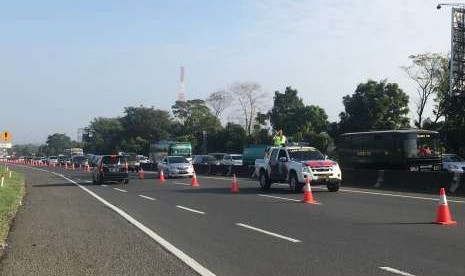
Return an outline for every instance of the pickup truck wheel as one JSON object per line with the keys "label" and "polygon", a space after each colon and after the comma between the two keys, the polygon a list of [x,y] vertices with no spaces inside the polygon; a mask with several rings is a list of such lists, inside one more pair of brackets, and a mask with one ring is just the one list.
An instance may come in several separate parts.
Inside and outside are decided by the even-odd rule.
{"label": "pickup truck wheel", "polygon": [[268,177],[264,172],[261,172],[259,178],[259,183],[262,190],[268,190],[270,188],[271,184],[271,182]]}
{"label": "pickup truck wheel", "polygon": [[289,185],[292,192],[298,193],[302,191],[303,185],[302,183],[299,183],[297,176],[294,171],[294,173],[291,174],[289,181]]}
{"label": "pickup truck wheel", "polygon": [[328,191],[332,192],[336,192],[338,191],[340,187],[340,183],[338,182],[334,182],[336,183],[328,183],[327,186]]}

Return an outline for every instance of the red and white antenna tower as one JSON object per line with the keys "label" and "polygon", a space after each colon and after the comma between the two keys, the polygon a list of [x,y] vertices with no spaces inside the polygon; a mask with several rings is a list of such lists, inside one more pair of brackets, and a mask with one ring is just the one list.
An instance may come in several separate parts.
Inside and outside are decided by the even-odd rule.
{"label": "red and white antenna tower", "polygon": [[180,69],[180,84],[177,96],[177,101],[185,101],[185,84],[184,80],[185,76],[185,70],[184,66],[181,66]]}

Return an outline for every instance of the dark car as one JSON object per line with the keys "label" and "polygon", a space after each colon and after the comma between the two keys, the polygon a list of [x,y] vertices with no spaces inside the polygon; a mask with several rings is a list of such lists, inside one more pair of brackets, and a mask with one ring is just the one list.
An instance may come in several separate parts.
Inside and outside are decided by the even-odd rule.
{"label": "dark car", "polygon": [[61,155],[62,156],[58,156],[57,164],[60,166],[70,165],[71,163],[68,157]]}
{"label": "dark car", "polygon": [[94,184],[102,184],[108,181],[112,181],[127,184],[129,183],[128,166],[126,158],[122,155],[103,155],[98,159],[97,166],[93,171],[92,175],[92,179]]}
{"label": "dark car", "polygon": [[74,166],[76,168],[82,167],[83,168],[88,166],[89,165],[87,156],[81,155],[74,155],[71,160],[72,166]]}
{"label": "dark car", "polygon": [[214,157],[215,156],[209,155],[196,155],[193,160],[192,163],[195,165],[219,165],[220,163],[221,162]]}
{"label": "dark car", "polygon": [[208,153],[208,155],[210,155],[217,159],[220,162],[227,153]]}

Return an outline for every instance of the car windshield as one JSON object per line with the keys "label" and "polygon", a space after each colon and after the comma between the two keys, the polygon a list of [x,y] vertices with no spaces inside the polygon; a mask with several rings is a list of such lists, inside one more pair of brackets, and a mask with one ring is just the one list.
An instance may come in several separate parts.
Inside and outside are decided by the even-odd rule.
{"label": "car windshield", "polygon": [[188,163],[188,160],[186,158],[182,157],[169,157],[168,160],[168,162],[172,164],[175,163]]}
{"label": "car windshield", "polygon": [[121,164],[127,161],[126,160],[123,156],[104,156],[102,159],[102,163],[105,164]]}
{"label": "car windshield", "polygon": [[319,160],[323,160],[324,156],[318,151],[313,149],[290,149],[289,151],[288,149],[290,159],[296,161]]}
{"label": "car windshield", "polygon": [[77,161],[83,161],[88,159],[84,156],[76,156],[72,158],[74,159],[72,160]]}
{"label": "car windshield", "polygon": [[464,162],[465,160],[461,157],[457,155],[446,155],[448,156],[443,156],[443,161],[446,162]]}

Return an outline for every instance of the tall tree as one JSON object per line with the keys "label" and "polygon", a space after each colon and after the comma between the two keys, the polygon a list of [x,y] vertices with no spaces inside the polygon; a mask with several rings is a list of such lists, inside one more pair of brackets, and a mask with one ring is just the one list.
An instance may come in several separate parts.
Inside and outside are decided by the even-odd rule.
{"label": "tall tree", "polygon": [[223,113],[228,107],[230,103],[231,99],[231,97],[227,91],[223,90],[220,90],[213,92],[207,97],[206,102],[213,110],[213,114],[220,120]]}
{"label": "tall tree", "polygon": [[221,124],[218,118],[213,115],[204,100],[198,99],[184,101],[177,101],[172,107],[172,111],[175,117],[180,120],[180,125],[175,125],[174,129],[177,130],[176,135],[184,140],[190,141],[193,145],[195,151],[198,152],[199,149],[202,143],[203,131],[206,131],[209,135],[214,133],[221,129]]}
{"label": "tall tree", "polygon": [[263,100],[266,95],[259,84],[252,82],[237,82],[232,85],[230,89],[230,93],[236,100],[239,104],[240,110],[242,117],[244,128],[248,136],[250,136],[252,132],[253,128],[253,124],[258,113],[263,105]]}
{"label": "tall tree", "polygon": [[[431,53],[412,55],[409,57],[413,63],[409,66],[405,66],[401,67],[406,73],[410,79],[414,81],[417,87],[416,112],[417,118],[415,121],[415,125],[421,129],[424,118],[424,110],[429,100],[440,88],[441,83],[444,81],[444,70],[448,63],[448,59],[443,55]],[[437,115],[441,115],[441,113],[437,113]]]}
{"label": "tall tree", "polygon": [[121,149],[121,143],[123,136],[123,127],[121,123],[120,118],[106,118],[100,117],[94,119],[90,124],[89,128],[92,132],[92,136],[89,140],[89,142],[85,144],[85,151],[86,151],[98,154],[106,154],[113,153]]}
{"label": "tall tree", "polygon": [[305,133],[309,132],[318,133],[325,131],[329,123],[327,114],[325,112],[321,107],[313,105],[306,106],[301,98],[298,97],[298,91],[287,86],[283,94],[278,91],[275,92],[273,107],[269,113],[271,125],[272,125],[274,129],[282,129],[286,135],[292,136],[296,139],[301,140]]}
{"label": "tall tree", "polygon": [[46,143],[48,154],[52,155],[56,155],[64,152],[64,149],[69,148],[72,146],[72,142],[70,137],[65,134],[61,133],[56,133],[49,135],[47,138]]}
{"label": "tall tree", "polygon": [[409,119],[407,115],[409,111],[408,106],[409,98],[399,87],[396,83],[388,83],[384,81],[377,82],[370,79],[368,82],[359,84],[356,89],[353,95],[346,95],[343,100],[345,111],[340,113],[340,132],[397,129],[409,126]]}
{"label": "tall tree", "polygon": [[169,138],[172,125],[172,120],[170,115],[167,111],[141,106],[139,107],[125,107],[124,116],[119,119],[121,123],[123,135],[122,144],[121,143],[122,150],[141,153],[147,154],[149,150],[150,142]]}

